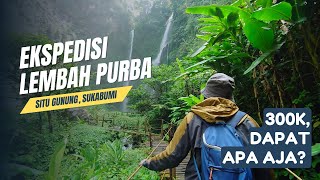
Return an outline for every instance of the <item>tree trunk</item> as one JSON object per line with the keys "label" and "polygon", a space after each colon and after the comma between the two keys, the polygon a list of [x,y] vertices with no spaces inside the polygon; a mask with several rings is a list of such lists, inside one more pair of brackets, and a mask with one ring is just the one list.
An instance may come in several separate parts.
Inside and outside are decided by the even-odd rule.
{"label": "tree trunk", "polygon": [[47,111],[48,125],[49,132],[52,133],[53,131],[52,119],[52,115],[50,111]]}
{"label": "tree trunk", "polygon": [[42,133],[42,118],[41,113],[38,113],[39,119],[39,124],[38,122],[39,128],[39,133]]}

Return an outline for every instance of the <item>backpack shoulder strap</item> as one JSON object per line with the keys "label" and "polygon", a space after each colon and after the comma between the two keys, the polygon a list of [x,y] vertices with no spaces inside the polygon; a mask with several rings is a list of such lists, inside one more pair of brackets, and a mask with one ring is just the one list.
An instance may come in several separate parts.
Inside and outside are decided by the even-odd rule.
{"label": "backpack shoulder strap", "polygon": [[246,113],[239,110],[236,114],[235,112],[235,116],[234,114],[233,117],[226,123],[233,127],[235,128],[240,121],[246,114]]}
{"label": "backpack shoulder strap", "polygon": [[195,168],[197,173],[198,179],[199,180],[201,180],[201,177],[199,169],[195,158],[195,154],[193,154],[193,159]]}

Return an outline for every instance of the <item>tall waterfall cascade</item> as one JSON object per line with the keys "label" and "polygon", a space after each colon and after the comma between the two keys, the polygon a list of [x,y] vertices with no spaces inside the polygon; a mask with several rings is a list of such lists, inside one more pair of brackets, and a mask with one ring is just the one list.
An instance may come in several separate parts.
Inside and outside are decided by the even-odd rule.
{"label": "tall waterfall cascade", "polygon": [[161,63],[161,57],[164,49],[167,47],[168,43],[169,33],[172,25],[173,17],[173,12],[170,17],[168,19],[166,23],[166,26],[165,31],[163,35],[163,38],[162,38],[159,50],[159,52],[155,60],[154,61],[154,65],[160,65]]}
{"label": "tall waterfall cascade", "polygon": [[[132,58],[133,42],[134,40],[134,28],[130,33],[130,44],[129,53],[128,53],[129,55],[128,60],[130,61]],[[127,112],[128,108],[127,110],[128,99],[126,97],[122,104],[122,109],[121,107],[122,112]],[[125,82],[124,86],[128,86],[130,85],[130,81],[129,80]]]}

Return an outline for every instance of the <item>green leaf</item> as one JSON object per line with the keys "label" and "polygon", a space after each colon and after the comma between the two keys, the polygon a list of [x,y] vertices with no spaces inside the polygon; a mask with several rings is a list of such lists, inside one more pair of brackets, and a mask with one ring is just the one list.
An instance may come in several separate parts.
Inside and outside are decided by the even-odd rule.
{"label": "green leaf", "polygon": [[227,17],[227,22],[229,26],[233,24],[239,17],[239,14],[234,12],[231,12]]}
{"label": "green leaf", "polygon": [[186,13],[195,14],[200,14],[210,16],[217,16],[221,18],[222,18],[232,12],[237,12],[241,9],[235,6],[229,5],[220,5],[222,6],[216,5],[210,5],[208,6],[200,6],[190,7],[186,9]]}
{"label": "green leaf", "polygon": [[209,6],[201,6],[189,7],[186,9],[186,13],[195,14],[199,14],[211,16],[215,15],[215,6],[211,5]]}
{"label": "green leaf", "polygon": [[200,102],[204,101],[204,97],[201,93],[200,96]]}
{"label": "green leaf", "polygon": [[210,34],[206,34],[204,35],[200,34],[196,34],[196,37],[203,40],[208,41],[210,40],[212,35]]}
{"label": "green leaf", "polygon": [[262,8],[269,7],[272,5],[272,0],[257,0],[256,3],[257,6],[260,7],[264,7]]}
{"label": "green leaf", "polygon": [[220,18],[224,18],[224,16],[222,10],[218,7],[216,7],[215,15],[219,17]]}
{"label": "green leaf", "polygon": [[292,15],[292,7],[289,3],[285,2],[280,2],[280,3],[273,5],[274,6],[264,8],[256,11],[252,13],[252,17],[253,17],[259,20],[266,22],[282,20],[290,20]]}
{"label": "green leaf", "polygon": [[181,73],[185,73],[186,72],[184,68],[180,59],[176,58],[176,61],[178,65],[180,72]]}
{"label": "green leaf", "polygon": [[316,144],[312,146],[312,156],[318,155],[320,152],[320,143],[316,143]]}
{"label": "green leaf", "polygon": [[206,63],[206,62],[210,61],[210,59],[206,59],[206,60],[201,61],[195,64],[194,64],[191,66],[185,69],[188,70],[195,67],[199,66]]}
{"label": "green leaf", "polygon": [[200,99],[195,96],[191,94],[190,93],[189,98],[190,96],[194,104],[196,104],[200,102]]}
{"label": "green leaf", "polygon": [[243,6],[245,4],[244,0],[238,0],[233,3],[230,5],[237,7]]}
{"label": "green leaf", "polygon": [[271,51],[270,51],[263,53],[260,57],[256,59],[244,73],[245,74],[249,73],[251,71],[259,64],[265,59],[271,55]]}
{"label": "green leaf", "polygon": [[320,124],[320,121],[318,121],[314,123],[313,128],[317,128]]}
{"label": "green leaf", "polygon": [[193,53],[190,57],[194,57],[198,55],[200,53],[205,49],[206,49],[206,48],[208,44],[208,42],[207,42],[203,44],[197,51]]}
{"label": "green leaf", "polygon": [[316,165],[320,163],[320,157],[316,157],[318,158],[314,158],[314,160],[312,160],[312,168],[316,168],[314,167],[318,166]]}
{"label": "green leaf", "polygon": [[217,17],[213,16],[215,17],[207,18],[199,18],[198,21],[204,23],[221,23],[221,20]]}
{"label": "green leaf", "polygon": [[214,36],[210,36],[212,37],[205,43],[194,53],[189,57],[194,57],[196,56],[208,47],[213,46],[215,43],[220,41],[229,36],[231,35],[226,31],[222,31],[224,32],[221,32],[218,34]]}
{"label": "green leaf", "polygon": [[194,104],[192,98],[188,97],[180,97],[179,100],[182,100],[187,103],[188,106],[192,106]]}
{"label": "green leaf", "polygon": [[227,58],[231,59],[240,58],[247,58],[251,57],[248,53],[240,52],[238,53],[234,53],[227,55],[226,59]]}
{"label": "green leaf", "polygon": [[67,141],[67,139],[65,139],[57,145],[53,154],[51,158],[49,166],[49,170],[47,178],[49,180],[54,180],[58,179],[58,175],[61,163],[64,153]]}
{"label": "green leaf", "polygon": [[268,51],[264,53],[251,64],[250,67],[243,73],[245,74],[249,73],[251,71],[264,60],[268,57],[274,52],[280,49],[284,43],[283,41],[281,44],[277,44],[275,47]]}
{"label": "green leaf", "polygon": [[90,162],[94,162],[96,158],[96,151],[93,147],[89,146],[85,147],[87,148],[82,149],[81,153],[86,160]]}
{"label": "green leaf", "polygon": [[216,6],[219,7],[225,16],[226,16],[232,12],[237,13],[240,11],[241,11],[241,9],[237,7],[230,5],[224,5],[220,6]]}
{"label": "green leaf", "polygon": [[257,19],[250,18],[250,14],[244,11],[240,11],[240,18],[243,25],[243,29],[244,33],[252,45],[253,47],[257,48],[262,51],[265,52],[271,49],[273,45],[274,37],[274,33],[272,29],[270,29],[264,28],[268,26],[267,24],[261,21],[255,20]]}
{"label": "green leaf", "polygon": [[208,43],[209,46],[212,46],[216,43],[221,41],[226,38],[230,36],[230,35],[227,31],[223,31],[221,32],[209,40]]}
{"label": "green leaf", "polygon": [[199,31],[206,32],[214,33],[218,33],[222,31],[223,30],[225,30],[220,26],[214,25],[216,26],[205,26],[199,29]]}
{"label": "green leaf", "polygon": [[243,58],[247,58],[251,57],[250,55],[246,53],[241,52],[239,53],[233,53],[228,55],[222,56],[213,56],[209,58],[196,63],[186,68],[186,70],[192,69],[192,68],[201,66],[202,65],[207,63],[208,62],[214,62],[215,60],[226,59],[226,58],[230,59]]}
{"label": "green leaf", "polygon": [[206,84],[207,83],[202,83],[204,84],[201,84],[200,88],[201,90],[205,88]]}

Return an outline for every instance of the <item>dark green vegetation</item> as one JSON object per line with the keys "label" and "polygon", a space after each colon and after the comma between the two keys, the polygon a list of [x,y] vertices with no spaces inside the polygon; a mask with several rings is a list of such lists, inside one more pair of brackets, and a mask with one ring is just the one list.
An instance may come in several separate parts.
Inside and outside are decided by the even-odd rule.
{"label": "dark green vegetation", "polygon": [[[129,103],[131,110],[141,115],[133,117],[123,113],[115,113],[118,105],[107,105],[90,107],[81,112],[86,115],[72,117],[70,111],[56,111],[34,114],[18,117],[11,131],[9,149],[9,167],[16,170],[11,171],[10,177],[32,179],[63,179],[88,179],[92,178],[103,179],[126,179],[135,169],[139,161],[147,156],[151,149],[145,148],[146,136],[110,130],[133,129],[138,132],[144,132],[144,125],[148,123],[152,127],[159,127],[162,119],[166,123],[165,128],[172,124],[177,125],[192,105],[201,101],[200,90],[211,75],[215,72],[222,72],[233,76],[236,81],[235,99],[240,108],[248,113],[261,123],[261,113],[265,107],[310,107],[313,113],[313,143],[320,142],[320,102],[319,29],[319,2],[294,0],[286,1],[277,1],[274,5],[271,0],[240,1],[233,2],[221,0],[216,1],[204,0],[191,2],[183,0],[165,1],[155,0],[150,12],[141,15],[140,19],[110,19],[107,24],[109,29],[105,29],[106,25],[98,28],[89,35],[90,27],[96,25],[92,19],[78,20],[84,17],[72,14],[76,34],[80,37],[100,36],[103,31],[110,31],[111,44],[115,44],[110,50],[109,59],[119,60],[127,58],[129,33],[131,29],[135,29],[135,34],[132,58],[139,58],[149,55],[156,57],[166,21],[173,11],[174,14],[168,49],[168,61],[162,61],[162,65],[153,68],[152,78],[135,85],[129,96]],[[53,41],[44,36],[31,36],[16,37],[12,54],[12,69],[17,69],[19,61],[19,46],[52,43]],[[320,166],[319,145],[313,148],[313,159],[312,168],[294,170],[302,179],[319,179]],[[142,168],[134,178],[138,179],[156,179],[158,174]],[[283,179],[294,178],[285,169],[276,170],[276,178]],[[62,36],[65,32],[42,32],[42,34],[47,34],[55,40],[64,40]],[[116,11],[110,8],[100,16],[110,16],[115,12],[119,15],[128,15],[124,10]],[[10,74],[11,84],[18,85],[20,71]],[[114,123],[99,121],[103,119],[114,118]],[[29,97],[23,97],[18,100],[23,105]],[[115,9],[120,7],[122,1],[115,1]],[[73,8],[81,9],[83,1]],[[86,26],[84,22],[92,22],[92,26]],[[101,84],[104,88],[112,85]],[[50,94],[37,94],[36,96],[48,95]],[[63,91],[55,93],[67,93]]]}
{"label": "dark green vegetation", "polygon": [[[145,141],[144,134],[144,117],[116,112],[106,113],[102,117],[97,114],[96,118],[100,120],[94,126],[92,123],[88,124],[85,120],[80,119],[76,120],[65,116],[62,125],[60,113],[54,113],[52,120],[53,131],[49,133],[49,124],[44,122],[40,125],[36,120],[41,118],[45,119],[49,118],[44,116],[34,117],[30,116],[33,120],[26,119],[18,123],[16,133],[11,142],[9,172],[9,177],[14,178],[39,179],[125,179],[137,168],[139,162],[147,156],[150,150],[143,142]],[[135,179],[158,179],[157,173],[143,169],[135,177]],[[97,110],[93,108],[89,109],[88,113],[92,114]],[[112,122],[106,121],[102,124],[103,117],[107,120],[112,120]],[[104,112],[101,108],[98,112]],[[126,129],[128,131],[120,131]]]}
{"label": "dark green vegetation", "polygon": [[[250,114],[260,123],[262,110],[267,107],[307,107],[313,110],[313,144],[320,142],[320,109],[319,42],[319,24],[320,20],[319,3],[315,1],[282,1],[274,3],[269,0],[245,1],[239,0],[229,5],[224,5],[219,1],[212,5],[206,6],[194,6],[211,2],[185,3],[181,7],[181,1],[172,2],[174,12],[179,12],[187,7],[186,12],[190,14],[197,14],[198,16],[179,13],[175,14],[173,31],[172,44],[178,41],[172,48],[171,55],[171,61],[178,57],[175,62],[169,65],[162,65],[153,69],[153,79],[144,81],[141,85],[130,93],[130,101],[132,108],[142,113],[147,114],[147,118],[153,123],[158,124],[160,119],[164,119],[168,122],[179,122],[192,105],[199,102],[198,96],[202,85],[213,72],[222,72],[235,77],[236,83],[235,99],[240,108]],[[320,170],[319,143],[313,147],[313,159],[312,168],[294,170],[295,173],[303,179],[319,179]],[[295,178],[285,170],[276,170],[276,178]],[[195,40],[197,36],[200,40]]]}

